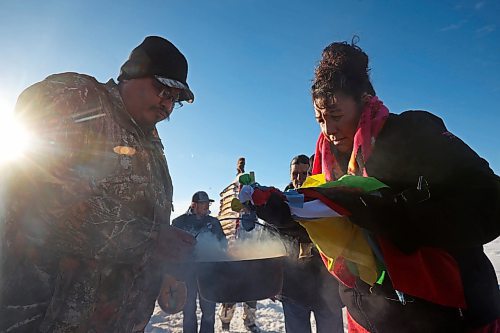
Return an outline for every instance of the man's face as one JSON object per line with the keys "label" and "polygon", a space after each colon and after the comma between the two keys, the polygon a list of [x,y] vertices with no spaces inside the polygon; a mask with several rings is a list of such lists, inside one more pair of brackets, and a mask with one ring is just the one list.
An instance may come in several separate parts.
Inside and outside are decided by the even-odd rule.
{"label": "man's face", "polygon": [[199,216],[205,216],[209,214],[209,207],[211,203],[209,202],[194,202],[192,207],[193,213]]}
{"label": "man's face", "polygon": [[299,164],[295,164],[291,165],[290,175],[292,183],[295,189],[301,187],[304,182],[306,178],[308,175],[309,164],[297,163]]}
{"label": "man's face", "polygon": [[172,112],[175,103],[178,99],[181,89],[166,87],[153,78],[147,77],[123,81],[120,91],[127,111],[140,127],[147,130],[153,129],[156,123],[168,118]]}

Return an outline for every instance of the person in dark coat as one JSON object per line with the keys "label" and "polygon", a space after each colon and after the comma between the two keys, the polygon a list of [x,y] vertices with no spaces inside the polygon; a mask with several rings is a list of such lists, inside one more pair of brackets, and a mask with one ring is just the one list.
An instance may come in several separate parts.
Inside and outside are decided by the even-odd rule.
{"label": "person in dark coat", "polygon": [[[188,211],[184,214],[176,218],[171,222],[173,226],[188,232],[195,237],[199,237],[205,234],[211,234],[215,236],[215,241],[221,242],[222,247],[228,244],[221,225],[218,219],[209,215],[210,213],[209,207],[214,200],[210,199],[207,193],[203,191],[197,191],[192,198],[192,202]],[[202,314],[200,328],[200,333],[213,333],[215,322],[215,311],[216,303],[204,299],[199,296],[196,274],[190,271],[184,271],[182,274],[186,283],[187,291],[187,296],[186,303],[183,309],[183,333],[194,333],[198,332],[198,327],[196,311],[197,307],[196,299],[199,299]]]}
{"label": "person in dark coat", "polygon": [[345,174],[375,177],[391,188],[380,196],[339,195],[335,198],[352,212],[351,220],[364,229],[381,253],[389,274],[382,284],[371,287],[357,277],[352,284],[341,283],[340,294],[348,310],[350,328],[359,332],[498,332],[500,327],[500,295],[494,269],[483,251],[482,245],[498,237],[500,228],[500,180],[485,161],[461,140],[449,132],[440,118],[426,111],[407,111],[398,115],[390,113],[376,95],[368,74],[368,57],[358,46],[344,42],[331,44],[325,48],[315,72],[312,93],[315,116],[321,130],[317,145],[313,174],[324,173],[328,180],[335,180]]}
{"label": "person in dark coat", "polygon": [[[285,322],[285,329],[287,333],[304,333],[311,332],[311,312],[314,316],[318,333],[343,333],[342,305],[338,291],[339,285],[336,279],[326,269],[317,251],[310,242],[302,243],[296,238],[290,238],[289,258],[285,263],[282,293],[278,296],[282,302]],[[306,179],[310,168],[309,159],[306,155],[297,155],[290,162],[290,183],[284,191],[300,188]]]}
{"label": "person in dark coat", "polygon": [[[440,118],[426,111],[407,111],[400,114],[392,114],[377,97],[368,75],[368,57],[358,46],[344,42],[335,42],[326,47],[316,69],[312,89],[312,98],[316,119],[320,127],[312,174],[324,174],[326,181],[335,181],[347,174],[364,177],[374,177],[389,187],[366,193],[358,190],[339,187],[314,189],[317,197],[343,208],[350,221],[361,228],[362,235],[376,258],[378,266],[376,283],[370,285],[362,280],[356,267],[341,260],[331,265],[323,258],[326,265],[339,281],[341,299],[346,307],[349,332],[363,333],[370,332],[470,332],[479,333],[500,332],[500,293],[494,268],[482,249],[483,245],[500,236],[500,179],[483,159],[466,144],[450,132]],[[283,196],[274,191],[263,205],[256,207],[258,216],[282,229],[282,233],[307,236],[301,226],[292,227],[293,218]]]}
{"label": "person in dark coat", "polygon": [[5,169],[2,204],[5,208],[0,215],[0,332],[20,333],[25,332],[143,332],[152,314],[164,271],[175,262],[183,261],[191,254],[195,241],[191,235],[170,226],[173,186],[163,148],[156,126],[171,115],[175,107],[194,100],[194,96],[187,83],[188,64],[184,55],[169,41],[159,36],[149,36],[133,50],[121,69],[116,83],[112,78],[105,84],[88,75],[76,73],[54,74],[28,88],[19,96],[15,113],[33,139],[25,157]]}

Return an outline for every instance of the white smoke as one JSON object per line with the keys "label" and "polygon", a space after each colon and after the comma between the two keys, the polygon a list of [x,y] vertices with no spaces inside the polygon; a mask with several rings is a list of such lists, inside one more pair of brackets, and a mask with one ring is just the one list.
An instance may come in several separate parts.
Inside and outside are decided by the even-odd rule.
{"label": "white smoke", "polygon": [[240,237],[230,241],[227,247],[225,241],[221,242],[211,233],[200,234],[197,238],[197,243],[195,249],[195,260],[204,262],[213,261],[233,261],[272,258],[286,255],[285,241],[278,236],[264,229],[259,229],[248,232],[243,232]]}

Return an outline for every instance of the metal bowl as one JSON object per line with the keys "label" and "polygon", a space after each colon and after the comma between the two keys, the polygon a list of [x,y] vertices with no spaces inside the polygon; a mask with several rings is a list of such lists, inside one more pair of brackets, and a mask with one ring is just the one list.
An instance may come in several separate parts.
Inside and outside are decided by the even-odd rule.
{"label": "metal bowl", "polygon": [[260,300],[275,296],[280,293],[283,283],[283,271],[285,256],[276,256],[278,257],[232,261],[203,262],[199,262],[197,268],[197,275],[199,291],[200,295],[205,299],[210,301],[222,303],[233,303]]}

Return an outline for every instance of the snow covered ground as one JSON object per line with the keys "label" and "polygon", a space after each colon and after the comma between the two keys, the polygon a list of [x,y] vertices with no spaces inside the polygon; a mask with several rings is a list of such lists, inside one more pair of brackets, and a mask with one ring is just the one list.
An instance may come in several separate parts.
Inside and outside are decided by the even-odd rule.
{"label": "snow covered ground", "polygon": [[[283,315],[281,303],[278,301],[274,302],[270,300],[258,301],[257,312],[257,318],[256,322],[263,332],[270,333],[276,333],[285,332]],[[182,313],[168,316],[157,306],[156,307],[154,313],[148,326],[145,332],[156,333],[182,333]],[[231,322],[231,332],[240,333],[247,332],[243,324],[242,316],[243,312],[242,304],[238,304],[233,318]],[[218,303],[216,311],[216,319],[215,332],[221,332],[221,323],[217,316],[220,305]],[[199,323],[201,314],[198,309],[198,321]]]}
{"label": "snow covered ground", "polygon": [[[261,328],[263,332],[270,333],[278,333],[285,332],[283,315],[281,303],[279,301],[273,302],[269,300],[258,301],[257,316],[257,325]],[[182,333],[182,313],[168,316],[156,305],[154,313],[146,329],[146,333]],[[497,274],[497,278],[500,278],[500,238],[499,238],[485,246],[485,251],[492,262],[495,268]],[[242,333],[247,332],[244,327],[242,317],[242,307],[239,303],[231,324],[231,332],[238,333]],[[215,332],[221,332],[221,327],[220,320],[216,319]],[[312,320],[313,332],[315,332],[314,320]],[[201,314],[198,310],[198,322],[200,319]]]}
{"label": "snow covered ground", "polygon": [[497,278],[500,282],[500,237],[488,244],[486,244],[484,248],[486,253],[493,264],[495,268]]}

